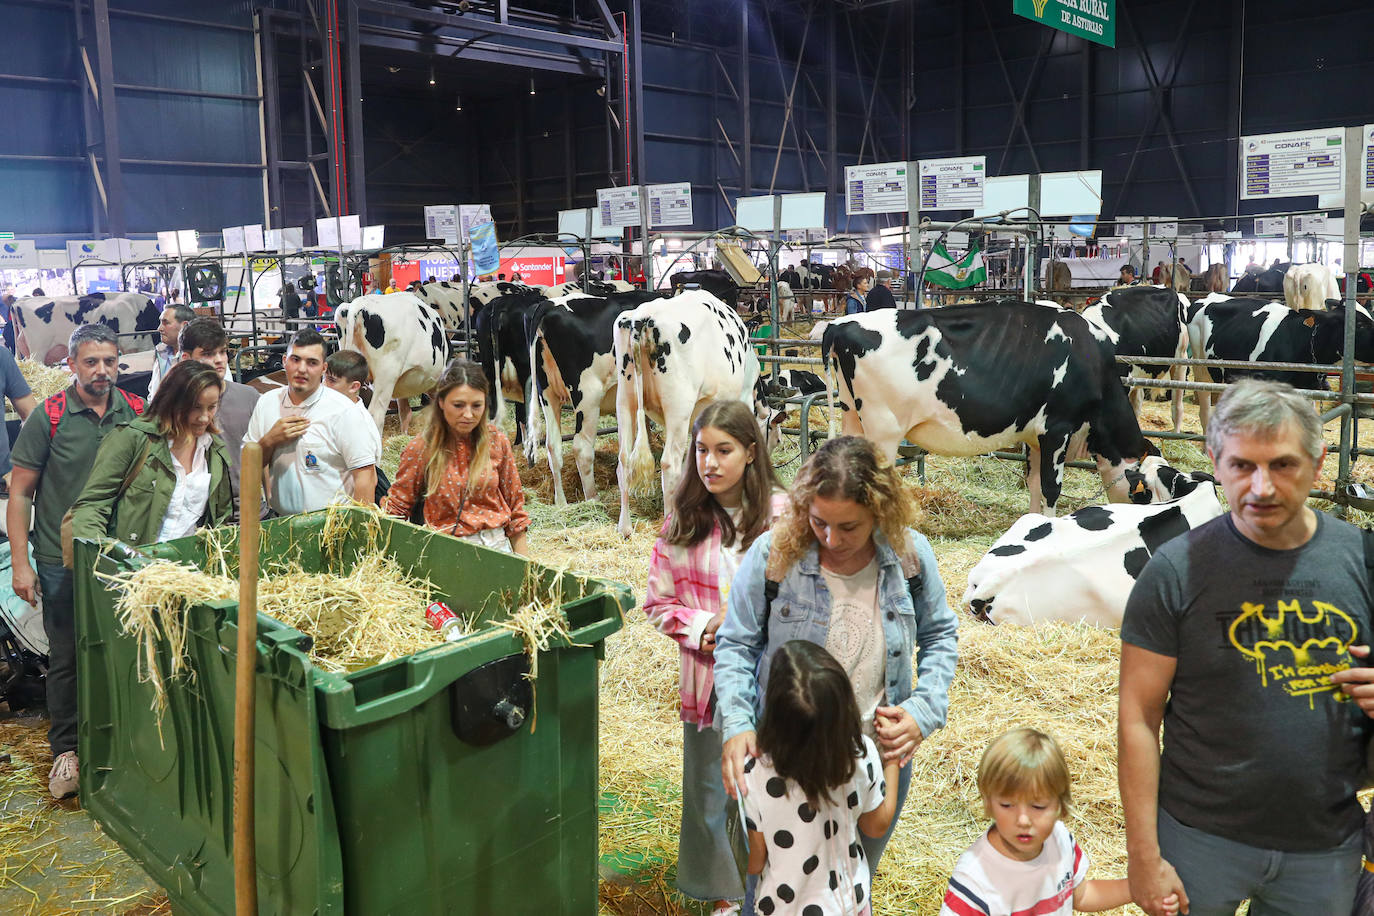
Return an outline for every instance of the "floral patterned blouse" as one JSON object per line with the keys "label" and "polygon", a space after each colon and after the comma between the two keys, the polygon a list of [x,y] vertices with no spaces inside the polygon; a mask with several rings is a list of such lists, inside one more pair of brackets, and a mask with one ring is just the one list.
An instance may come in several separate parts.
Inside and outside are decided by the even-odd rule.
{"label": "floral patterned blouse", "polygon": [[[489,441],[489,461],[486,471],[464,500],[472,454],[472,444],[463,441],[446,464],[443,481],[436,492],[425,499],[423,509],[424,521],[427,526],[462,537],[487,529],[503,529],[510,539],[529,528],[530,519],[524,508],[524,497],[510,441],[504,432],[489,424],[486,431]],[[406,519],[422,490],[424,471],[424,440],[418,435],[408,443],[401,455],[396,478],[389,491],[385,510],[391,515]]]}

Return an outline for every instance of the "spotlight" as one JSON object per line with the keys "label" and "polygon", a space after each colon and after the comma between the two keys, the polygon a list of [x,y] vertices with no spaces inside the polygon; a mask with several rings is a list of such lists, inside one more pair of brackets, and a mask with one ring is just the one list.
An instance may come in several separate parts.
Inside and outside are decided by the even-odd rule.
{"label": "spotlight", "polygon": [[529,82],[529,95],[534,96],[536,93],[534,78],[531,75]]}
{"label": "spotlight", "polygon": [[429,68],[429,77],[428,81],[430,86],[435,86],[436,82],[435,73],[432,63]]}
{"label": "spotlight", "polygon": [[455,102],[455,111],[462,111],[463,109],[461,98],[461,95],[457,95]]}
{"label": "spotlight", "polygon": [[604,97],[606,94],[606,85],[603,83],[597,87],[596,92],[598,96]]}

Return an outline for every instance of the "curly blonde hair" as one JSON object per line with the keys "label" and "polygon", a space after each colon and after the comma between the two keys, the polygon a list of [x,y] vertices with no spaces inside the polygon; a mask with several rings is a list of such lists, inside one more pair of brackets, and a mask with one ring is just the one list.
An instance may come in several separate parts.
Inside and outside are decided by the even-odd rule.
{"label": "curly blonde hair", "polygon": [[877,526],[894,550],[901,552],[908,546],[906,530],[920,522],[921,511],[911,491],[895,467],[882,460],[876,448],[869,440],[854,436],[843,436],[829,440],[808,459],[795,478],[786,511],[774,526],[770,550],[774,558],[768,565],[784,575],[817,540],[810,523],[809,512],[815,497],[851,500],[872,512]]}

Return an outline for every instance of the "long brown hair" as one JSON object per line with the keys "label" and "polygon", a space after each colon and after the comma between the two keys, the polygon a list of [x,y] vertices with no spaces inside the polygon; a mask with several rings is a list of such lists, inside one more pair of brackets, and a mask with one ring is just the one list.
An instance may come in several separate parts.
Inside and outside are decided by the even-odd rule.
{"label": "long brown hair", "polygon": [[917,502],[895,467],[881,460],[876,448],[869,440],[854,436],[841,436],[827,441],[810,457],[794,479],[788,506],[777,524],[770,548],[777,556],[778,569],[784,572],[790,569],[816,540],[808,516],[815,497],[848,499],[868,509],[874,516],[876,524],[894,550],[902,550],[906,543],[906,529],[916,525],[921,515]]}
{"label": "long brown hair", "polygon": [[804,640],[788,640],[772,657],[762,719],[757,738],[759,750],[771,757],[772,765],[781,778],[797,783],[814,810],[822,799],[831,803],[830,792],[845,785],[854,774],[857,759],[863,750],[860,714],[852,685],[844,669],[824,647]]}
{"label": "long brown hair", "polygon": [[[206,388],[213,386],[223,394],[224,382],[218,371],[209,365],[195,360],[184,360],[175,364],[163,378],[145,414],[145,418],[155,421],[160,434],[176,441],[189,434],[187,419],[190,412],[198,406],[200,397]],[[208,432],[219,433],[219,428],[212,417]]]}
{"label": "long brown hair", "polygon": [[[446,422],[442,407],[443,400],[454,388],[465,385],[482,393],[485,399],[489,400],[490,385],[479,363],[463,358],[454,358],[446,366],[437,384],[423,433],[424,449],[422,462],[426,483],[426,498],[433,497],[442,484],[445,468],[459,437]],[[490,438],[485,408],[481,420],[470,435],[472,455],[464,491],[470,495],[476,483],[486,471],[489,464]]]}
{"label": "long brown hair", "polygon": [[[771,524],[771,496],[780,487],[767,454],[765,440],[750,409],[739,400],[717,400],[708,404],[694,422],[687,450],[684,468],[675,490],[674,509],[665,537],[666,542],[678,546],[694,546],[707,537],[717,522],[721,527],[723,544],[731,544],[738,540],[741,547],[747,547]],[[717,429],[735,439],[746,452],[753,448],[754,459],[744,470],[739,531],[726,511],[709,491],[697,471],[695,453],[698,434],[707,427]]]}

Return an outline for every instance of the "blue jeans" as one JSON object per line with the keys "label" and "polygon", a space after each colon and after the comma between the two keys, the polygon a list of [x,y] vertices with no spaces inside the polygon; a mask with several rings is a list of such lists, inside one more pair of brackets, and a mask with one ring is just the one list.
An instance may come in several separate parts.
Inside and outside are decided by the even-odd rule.
{"label": "blue jeans", "polygon": [[711,727],[701,730],[693,723],[683,723],[683,782],[677,877],[677,888],[695,900],[739,900],[744,892],[726,833],[726,806],[736,804],[724,790],[721,774],[722,742],[720,732]]}
{"label": "blue jeans", "polygon": [[42,616],[49,644],[49,667],[46,679],[46,698],[50,721],[48,736],[53,756],[77,749],[77,731],[78,725],[77,704],[73,580],[72,571],[60,565],[37,563],[36,569],[42,600]]}
{"label": "blue jeans", "polygon": [[1313,852],[1284,852],[1253,847],[1181,824],[1160,807],[1158,814],[1158,836],[1161,854],[1177,871],[1190,901],[1189,916],[1233,916],[1242,900],[1249,898],[1251,916],[1350,916],[1361,867],[1361,834],[1357,832],[1339,847]]}

